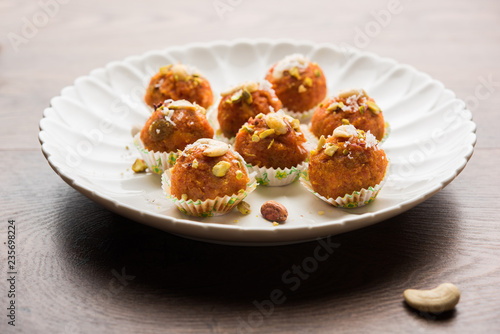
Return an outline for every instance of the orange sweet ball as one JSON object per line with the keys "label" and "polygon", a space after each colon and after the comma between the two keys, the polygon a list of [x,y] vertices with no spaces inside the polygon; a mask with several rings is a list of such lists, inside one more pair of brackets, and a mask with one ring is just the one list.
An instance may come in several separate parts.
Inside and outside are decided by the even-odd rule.
{"label": "orange sweet ball", "polygon": [[320,67],[316,63],[311,62],[301,55],[295,54],[287,57],[272,66],[265,77],[271,84],[282,104],[287,110],[297,112],[305,112],[313,108],[325,98],[327,91],[326,79]]}
{"label": "orange sweet ball", "polygon": [[222,98],[218,107],[218,121],[222,132],[225,137],[230,138],[234,137],[242,125],[251,118],[261,113],[266,114],[271,111],[278,110],[283,106],[277,97],[269,82],[265,81],[263,83],[247,82],[239,85],[226,92],[222,93]]}
{"label": "orange sweet ball", "polygon": [[218,197],[230,196],[246,189],[249,178],[247,170],[244,164],[245,162],[230,149],[229,145],[212,139],[202,139],[187,147],[177,159],[175,166],[171,170],[171,192],[176,198],[180,199],[203,200],[214,199]]}
{"label": "orange sweet ball", "polygon": [[376,105],[374,100],[366,94],[364,90],[353,89],[345,92],[341,92],[335,97],[325,99],[316,109],[311,120],[311,131],[316,137],[324,136],[326,137],[331,135],[334,129],[341,125],[351,124],[358,129],[371,132],[379,141],[385,136],[385,124],[383,115],[381,109]]}
{"label": "orange sweet ball", "polygon": [[168,99],[177,100],[186,100],[192,103],[196,103],[202,107],[207,108],[211,106],[213,102],[213,94],[209,82],[194,69],[181,64],[163,66],[158,73],[153,76],[147,89],[145,97],[145,102],[152,107],[159,104]]}
{"label": "orange sweet ball", "polygon": [[140,133],[140,138],[147,150],[158,152],[173,152],[179,150],[183,150],[187,145],[192,143],[201,138],[213,138],[214,132],[205,115],[205,109],[197,105],[184,100],[174,102],[170,101],[164,101],[167,103],[158,106],[147,121]]}
{"label": "orange sweet ball", "polygon": [[321,137],[317,149],[311,153],[308,170],[309,180],[314,191],[327,198],[343,197],[348,194],[375,186],[381,182],[385,176],[388,162],[385,152],[378,146],[378,142],[371,133],[358,130],[353,125],[344,125],[335,129],[329,138]]}
{"label": "orange sweet ball", "polygon": [[297,119],[287,116],[280,112],[278,113],[273,112],[266,115],[260,114],[250,120],[241,128],[236,137],[235,150],[242,155],[246,162],[254,166],[270,168],[290,168],[298,165],[305,161],[308,155],[308,150],[303,146],[306,141],[304,136],[300,131],[300,123]]}

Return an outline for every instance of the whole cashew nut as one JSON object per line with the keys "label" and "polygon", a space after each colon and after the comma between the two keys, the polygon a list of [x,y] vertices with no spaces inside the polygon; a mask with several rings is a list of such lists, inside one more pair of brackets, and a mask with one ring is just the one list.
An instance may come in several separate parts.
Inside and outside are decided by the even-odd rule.
{"label": "whole cashew nut", "polygon": [[444,283],[431,290],[422,290],[408,289],[404,291],[404,296],[405,300],[409,306],[423,312],[439,313],[453,309],[457,304],[460,298],[460,291],[453,283]]}

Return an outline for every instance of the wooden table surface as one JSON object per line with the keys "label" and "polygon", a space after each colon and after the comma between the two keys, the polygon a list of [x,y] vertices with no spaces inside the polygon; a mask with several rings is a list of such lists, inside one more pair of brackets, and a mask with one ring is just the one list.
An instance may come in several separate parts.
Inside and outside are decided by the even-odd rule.
{"label": "wooden table surface", "polygon": [[[395,333],[446,332],[461,333],[500,332],[500,169],[500,149],[497,118],[500,101],[500,2],[493,0],[455,0],[272,1],[257,0],[153,1],[1,0],[0,5],[0,162],[1,215],[0,226],[0,333],[287,333],[374,332]],[[319,242],[273,247],[232,247],[188,240],[136,223],[104,209],[67,185],[51,169],[42,154],[38,140],[38,123],[51,98],[75,79],[108,62],[168,46],[219,39],[230,40],[240,37],[292,38],[317,42],[344,43],[409,64],[437,79],[468,102],[477,126],[478,140],[473,157],[462,173],[445,189],[413,209],[377,225],[326,239],[340,246],[317,270],[300,278],[293,291],[282,280],[282,275],[313,253]],[[463,293],[456,310],[439,315],[422,314],[405,307],[401,293],[407,288],[429,288],[446,281],[455,283]],[[7,242],[9,219],[16,223],[16,310],[15,327],[8,324]],[[364,43],[358,35],[377,19],[384,24]],[[276,288],[285,292],[271,308]]]}

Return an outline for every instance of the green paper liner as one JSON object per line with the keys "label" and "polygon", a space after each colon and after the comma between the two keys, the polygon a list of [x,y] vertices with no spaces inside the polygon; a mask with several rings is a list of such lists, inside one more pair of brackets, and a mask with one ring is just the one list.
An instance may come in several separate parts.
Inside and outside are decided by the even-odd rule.
{"label": "green paper liner", "polygon": [[188,200],[179,199],[171,194],[170,188],[171,188],[170,178],[171,178],[170,170],[166,170],[162,175],[162,188],[167,198],[171,199],[180,211],[191,216],[208,217],[224,215],[229,212],[248,196],[253,191],[256,189],[257,185],[254,174],[249,174],[250,179],[245,190],[236,194],[228,195],[221,197],[217,197],[213,199],[209,199],[204,201],[187,199]]}
{"label": "green paper liner", "polygon": [[150,151],[145,148],[140,138],[140,132],[134,136],[134,145],[140,153],[141,157],[145,162],[149,169],[155,173],[161,175],[164,171],[169,169],[175,165],[176,160],[178,156],[178,152],[160,152]]}
{"label": "green paper liner", "polygon": [[379,144],[383,144],[387,139],[389,136],[391,132],[391,128],[389,123],[387,122],[385,122],[385,130],[383,138],[380,140]]}
{"label": "green paper liner", "polygon": [[299,179],[301,173],[307,169],[307,163],[306,161],[298,165],[290,168],[272,168],[260,167],[249,164],[246,164],[246,166],[251,173],[256,173],[255,177],[257,181],[260,185],[273,187],[276,186],[285,186],[294,182]]}
{"label": "green paper liner", "polygon": [[[311,184],[309,180],[308,172],[304,171],[301,175],[300,181],[303,186],[310,192],[322,200],[326,202],[335,207],[344,208],[355,208],[360,207],[366,205],[370,203],[376,198],[385,182],[387,178],[387,171],[386,174],[380,183],[372,187],[364,188],[358,191],[354,191],[353,193],[344,195],[343,197],[331,198],[327,198],[318,193],[314,191]],[[388,171],[389,166],[388,164],[387,169]]]}

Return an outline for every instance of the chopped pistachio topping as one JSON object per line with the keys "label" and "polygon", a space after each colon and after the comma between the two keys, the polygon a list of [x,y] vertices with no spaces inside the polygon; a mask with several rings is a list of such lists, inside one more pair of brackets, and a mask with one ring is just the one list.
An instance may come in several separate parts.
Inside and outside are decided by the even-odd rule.
{"label": "chopped pistachio topping", "polygon": [[238,211],[244,215],[247,215],[251,213],[250,204],[244,201],[241,201],[237,206]]}
{"label": "chopped pistachio topping", "polygon": [[326,141],[325,137],[322,135],[319,140],[318,142],[317,149],[318,151],[322,149],[321,148],[325,145]]}
{"label": "chopped pistachio topping", "polygon": [[361,95],[361,96],[365,95],[365,94],[364,90],[354,89],[350,89],[352,90],[343,91],[338,94],[338,97],[342,99],[346,99],[352,96],[354,96]]}
{"label": "chopped pistachio topping", "polygon": [[140,159],[136,159],[132,166],[132,170],[136,173],[138,173],[146,171],[147,167],[144,160]]}
{"label": "chopped pistachio topping", "polygon": [[297,119],[293,119],[291,122],[291,124],[294,130],[298,131],[299,129],[300,131],[300,121]]}
{"label": "chopped pistachio topping", "polygon": [[378,106],[378,105],[373,102],[368,100],[366,103],[367,103],[368,107],[369,110],[375,114],[379,114],[381,111],[381,110]]}
{"label": "chopped pistachio topping", "polygon": [[225,176],[231,165],[229,162],[225,161],[219,161],[212,169],[212,173],[217,177],[221,177]]}
{"label": "chopped pistachio topping", "polygon": [[312,79],[310,77],[306,77],[303,82],[304,85],[308,87],[312,87],[313,83]]}
{"label": "chopped pistachio topping", "polygon": [[278,135],[281,135],[287,133],[288,129],[286,124],[283,119],[283,118],[284,117],[279,114],[273,113],[271,113],[265,116],[266,124],[269,128],[274,130]]}
{"label": "chopped pistachio topping", "polygon": [[197,160],[197,159],[194,159],[192,163],[192,167],[196,169],[196,167],[197,169],[199,164]]}
{"label": "chopped pistachio topping", "polygon": [[259,119],[264,117],[264,114],[260,113],[261,114],[258,114],[255,118]]}
{"label": "chopped pistachio topping", "polygon": [[230,97],[231,102],[235,102],[239,101],[242,97],[243,96],[243,92],[244,91],[240,90],[238,91]]}
{"label": "chopped pistachio topping", "polygon": [[328,143],[325,149],[325,154],[331,157],[332,156],[333,156],[338,149],[339,147],[337,145]]}
{"label": "chopped pistachio topping", "polygon": [[[197,110],[203,113],[204,115],[206,112],[206,110],[200,106],[191,104],[187,101],[183,100],[178,100],[180,101],[176,101],[170,104],[168,107],[169,110],[178,110],[183,109],[196,111]],[[182,102],[187,102],[182,104],[176,102]]]}
{"label": "chopped pistachio topping", "polygon": [[242,171],[238,170],[236,173],[236,176],[237,180],[240,180],[243,176],[244,175]]}
{"label": "chopped pistachio topping", "polygon": [[300,93],[303,93],[307,91],[307,89],[304,85],[300,85],[298,89],[299,94]]}
{"label": "chopped pistachio topping", "polygon": [[274,142],[274,139],[272,139],[272,140],[268,146],[267,149],[270,149],[272,146]]}
{"label": "chopped pistachio topping", "polygon": [[292,67],[289,71],[290,75],[294,77],[299,80],[300,80],[300,76],[298,68],[296,66]]}
{"label": "chopped pistachio topping", "polygon": [[343,102],[339,102],[338,105],[340,108],[344,108],[345,106]]}
{"label": "chopped pistachio topping", "polygon": [[349,125],[350,123],[348,119],[342,119],[342,124],[345,125]]}
{"label": "chopped pistachio topping", "polygon": [[258,142],[260,140],[259,135],[255,134],[253,134],[252,137],[252,141],[254,142]]}
{"label": "chopped pistachio topping", "polygon": [[359,112],[363,115],[365,111],[365,107],[363,105],[359,107]]}
{"label": "chopped pistachio topping", "polygon": [[344,149],[342,153],[344,154],[342,155],[348,155],[349,153],[348,149]]}
{"label": "chopped pistachio topping", "polygon": [[242,128],[248,133],[253,133],[254,131],[254,129],[249,126],[251,125],[244,125]]}
{"label": "chopped pistachio topping", "polygon": [[221,93],[221,96],[225,96],[234,94],[235,92],[245,90],[251,93],[255,91],[259,90],[259,84],[256,82],[251,81],[247,81],[239,84]]}
{"label": "chopped pistachio topping", "polygon": [[171,69],[173,65],[171,63],[170,65],[164,66],[160,68],[160,73],[165,75],[166,74],[167,74],[170,69],[170,67]]}
{"label": "chopped pistachio topping", "polygon": [[275,130],[273,129],[269,129],[265,130],[259,134],[259,138],[263,139],[275,133]]}
{"label": "chopped pistachio topping", "polygon": [[182,200],[186,201],[188,199],[188,195],[186,194],[182,194],[181,197]]}
{"label": "chopped pistachio topping", "polygon": [[242,97],[244,101],[248,104],[251,104],[253,101],[252,96],[248,90],[244,89],[242,92]]}
{"label": "chopped pistachio topping", "polygon": [[317,68],[314,72],[314,73],[316,77],[320,77],[321,75],[321,71],[318,69]]}
{"label": "chopped pistachio topping", "polygon": [[326,111],[327,110],[328,112],[335,111],[337,108],[338,110],[339,104],[340,103],[335,102],[331,104],[327,107]]}

